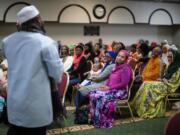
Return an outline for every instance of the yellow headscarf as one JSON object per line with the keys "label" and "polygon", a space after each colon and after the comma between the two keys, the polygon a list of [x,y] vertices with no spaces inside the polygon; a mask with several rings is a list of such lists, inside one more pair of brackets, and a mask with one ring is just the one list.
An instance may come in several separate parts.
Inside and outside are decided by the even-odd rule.
{"label": "yellow headscarf", "polygon": [[151,58],[145,67],[143,71],[142,76],[143,81],[153,81],[158,79],[161,75],[161,59],[158,57],[154,58]]}

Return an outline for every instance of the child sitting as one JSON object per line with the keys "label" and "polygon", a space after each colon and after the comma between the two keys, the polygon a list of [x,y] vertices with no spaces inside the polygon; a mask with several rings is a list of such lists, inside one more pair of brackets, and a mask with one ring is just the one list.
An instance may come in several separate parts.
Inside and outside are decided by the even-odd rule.
{"label": "child sitting", "polygon": [[94,62],[92,70],[90,71],[88,76],[87,79],[86,79],[79,85],[81,86],[85,86],[91,84],[91,79],[94,77],[98,76],[101,71],[102,67],[103,67],[101,63],[101,62],[98,61],[99,58],[96,57],[94,60]]}

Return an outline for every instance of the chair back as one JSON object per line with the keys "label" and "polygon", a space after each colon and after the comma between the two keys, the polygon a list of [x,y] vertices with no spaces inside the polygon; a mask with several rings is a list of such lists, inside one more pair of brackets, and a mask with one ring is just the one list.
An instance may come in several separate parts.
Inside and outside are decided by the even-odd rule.
{"label": "chair back", "polygon": [[169,120],[167,125],[165,129],[165,135],[180,135],[180,127],[179,129],[180,121],[180,112],[177,113],[170,118],[170,120]]}
{"label": "chair back", "polygon": [[62,76],[62,80],[61,81],[58,85],[58,90],[60,93],[60,94],[62,101],[63,106],[65,102],[65,97],[69,83],[69,74],[66,72],[64,72]]}
{"label": "chair back", "polygon": [[133,70],[132,71],[132,76],[131,80],[130,80],[127,88],[128,92],[128,95],[127,100],[129,100],[132,86],[133,86],[134,81],[135,77],[135,74]]}
{"label": "chair back", "polygon": [[93,63],[91,61],[87,61],[87,64],[85,68],[84,69],[84,73],[83,71],[84,75],[84,79],[85,78],[87,77],[87,73],[90,72],[93,66]]}
{"label": "chair back", "polygon": [[130,81],[129,82],[128,87],[127,85],[128,94],[127,98],[120,100],[118,102],[119,105],[117,106],[120,108],[129,108],[129,111],[131,115],[133,123],[134,122],[135,122],[134,116],[129,103],[131,89],[134,82],[135,74],[134,76],[134,72],[132,69],[132,77]]}
{"label": "chair back", "polygon": [[91,71],[91,70],[93,66],[93,65],[92,61],[87,61],[87,66],[86,64],[85,72],[87,72]]}

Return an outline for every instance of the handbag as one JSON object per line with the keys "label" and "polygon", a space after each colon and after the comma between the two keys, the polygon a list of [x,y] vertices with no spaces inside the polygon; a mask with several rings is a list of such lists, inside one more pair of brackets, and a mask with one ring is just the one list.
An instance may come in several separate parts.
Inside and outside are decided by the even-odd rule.
{"label": "handbag", "polygon": [[76,124],[88,124],[89,122],[88,115],[90,110],[88,106],[81,108],[77,110],[76,109],[74,122]]}

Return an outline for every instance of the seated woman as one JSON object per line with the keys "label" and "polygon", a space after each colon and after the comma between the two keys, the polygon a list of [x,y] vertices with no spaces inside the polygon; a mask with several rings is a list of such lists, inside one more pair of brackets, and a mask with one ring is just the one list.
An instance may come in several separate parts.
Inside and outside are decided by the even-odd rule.
{"label": "seated woman", "polygon": [[81,83],[84,79],[85,78],[84,73],[86,71],[84,71],[87,64],[87,62],[84,56],[83,47],[84,46],[79,45],[75,47],[75,53],[73,61],[73,64],[69,71],[68,70],[70,77],[70,79],[68,88],[67,95],[70,100],[71,103],[72,95],[72,86],[78,84],[76,83]]}
{"label": "seated woman", "polygon": [[163,64],[162,65],[161,54],[161,49],[158,47],[157,47],[153,49],[151,58],[150,59],[144,69],[142,75],[142,81],[153,81],[159,79],[161,76]]}
{"label": "seated woman", "polygon": [[91,84],[89,85],[77,87],[78,90],[77,91],[75,99],[76,110],[78,110],[80,107],[88,102],[88,95],[89,91],[93,90],[100,87],[101,86],[105,84],[106,80],[111,72],[111,71],[114,66],[115,65],[113,61],[114,61],[116,54],[114,52],[110,51],[106,53],[104,58],[103,59],[104,64],[105,64],[98,76],[94,77],[91,78]]}
{"label": "seated woman", "polygon": [[161,58],[161,49],[158,47],[157,47],[153,49],[151,58],[150,59],[142,71],[142,75],[140,70],[138,75],[136,75],[135,80],[133,86],[131,90],[131,95],[130,99],[133,99],[135,95],[142,83],[142,82],[147,81],[154,81],[160,78],[161,78],[163,69],[162,71],[163,64]]}
{"label": "seated woman", "polygon": [[100,43],[96,43],[94,46],[94,51],[95,57],[99,57],[100,59],[102,45]]}
{"label": "seated woman", "polygon": [[175,92],[176,90],[180,85],[180,53],[176,51],[172,50],[169,50],[168,53],[168,57],[169,65],[165,73],[164,78],[160,81],[145,81],[141,86],[131,104],[132,107],[134,111],[136,111],[139,117],[140,116],[142,118],[147,118],[160,117],[164,116],[165,112],[165,106],[164,99],[167,94]]}
{"label": "seated woman", "polygon": [[111,128],[113,125],[114,118],[114,114],[116,109],[116,104],[118,100],[123,99],[127,97],[127,88],[128,84],[132,77],[132,71],[131,67],[127,64],[128,54],[129,53],[125,50],[121,50],[116,58],[116,64],[114,68],[113,68],[105,85],[102,86],[96,89],[89,92],[90,104],[90,115],[89,115],[91,118],[95,127],[102,128]]}
{"label": "seated woman", "polygon": [[89,42],[85,44],[84,47],[84,57],[85,57],[87,61],[93,61],[93,60],[95,56],[94,52],[93,51],[93,47],[92,42]]}
{"label": "seated woman", "polygon": [[73,63],[73,57],[69,55],[69,48],[65,45],[63,46],[62,46],[60,51],[61,51],[60,55],[62,56],[60,56],[62,59],[62,61],[64,65],[64,71],[68,71],[71,67]]}

